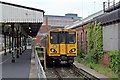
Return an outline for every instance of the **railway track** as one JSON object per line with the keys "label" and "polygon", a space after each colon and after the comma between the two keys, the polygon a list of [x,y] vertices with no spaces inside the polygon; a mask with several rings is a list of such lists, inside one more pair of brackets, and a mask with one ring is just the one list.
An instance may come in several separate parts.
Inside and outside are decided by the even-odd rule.
{"label": "railway track", "polygon": [[50,78],[54,78],[58,80],[65,80],[66,78],[69,79],[67,78],[71,79],[80,80],[80,79],[87,80],[100,80],[98,79],[92,75],[81,69],[78,69],[75,65],[71,64],[73,65],[70,65],[70,67],[66,67],[62,66],[63,67],[59,66],[61,67],[53,67],[47,68],[46,75],[47,79],[49,80]]}
{"label": "railway track", "polygon": [[72,68],[76,74],[80,75],[86,80],[100,80],[91,74],[82,69],[78,69],[73,63],[71,66],[71,70]]}
{"label": "railway track", "polygon": [[47,68],[46,72],[46,76],[49,80],[49,78],[54,78],[58,80],[64,80],[66,78],[78,78],[80,76],[76,76],[73,71],[73,70],[70,69],[70,67],[52,67],[54,68],[50,67],[52,68]]}
{"label": "railway track", "polygon": [[57,76],[58,80],[63,80],[62,76],[60,75],[56,68],[53,68],[55,73]]}

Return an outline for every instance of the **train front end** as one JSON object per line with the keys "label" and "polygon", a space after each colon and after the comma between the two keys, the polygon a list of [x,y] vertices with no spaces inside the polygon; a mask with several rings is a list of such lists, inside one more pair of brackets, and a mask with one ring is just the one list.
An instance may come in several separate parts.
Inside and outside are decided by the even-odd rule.
{"label": "train front end", "polygon": [[47,55],[49,56],[49,61],[53,62],[68,63],[73,63],[74,61],[74,57],[78,56],[77,55],[77,35],[76,31],[72,30],[64,29],[65,30],[61,29],[56,30],[50,31],[50,34],[48,36],[48,40],[49,38],[48,43],[48,51]]}

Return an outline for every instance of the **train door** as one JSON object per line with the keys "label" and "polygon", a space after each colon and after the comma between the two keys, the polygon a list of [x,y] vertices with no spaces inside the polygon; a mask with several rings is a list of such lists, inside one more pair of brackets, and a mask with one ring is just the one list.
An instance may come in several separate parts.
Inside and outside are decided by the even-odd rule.
{"label": "train door", "polygon": [[62,55],[66,55],[67,52],[66,47],[66,33],[64,32],[60,32],[59,35],[59,41],[60,45],[59,43],[60,49],[60,54]]}
{"label": "train door", "polygon": [[76,54],[77,52],[77,45],[76,41],[77,43],[76,37],[76,33],[74,32],[70,32],[68,33],[67,34],[67,56],[76,56],[75,52]]}

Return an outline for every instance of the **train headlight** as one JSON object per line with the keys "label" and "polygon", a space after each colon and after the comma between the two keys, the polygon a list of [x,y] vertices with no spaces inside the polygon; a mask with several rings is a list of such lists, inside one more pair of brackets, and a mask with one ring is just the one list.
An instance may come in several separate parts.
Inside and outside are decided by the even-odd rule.
{"label": "train headlight", "polygon": [[53,52],[58,52],[53,48],[51,48],[50,51]]}
{"label": "train headlight", "polygon": [[75,52],[76,50],[77,49],[73,48],[69,51],[71,52]]}

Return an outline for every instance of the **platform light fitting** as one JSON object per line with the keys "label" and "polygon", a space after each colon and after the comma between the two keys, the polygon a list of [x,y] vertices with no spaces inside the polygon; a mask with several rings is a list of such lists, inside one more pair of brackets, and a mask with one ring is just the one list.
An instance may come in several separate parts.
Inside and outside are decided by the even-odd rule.
{"label": "platform light fitting", "polygon": [[11,27],[10,23],[8,26]]}
{"label": "platform light fitting", "polygon": [[31,29],[31,27],[28,28]]}
{"label": "platform light fitting", "polygon": [[37,38],[32,38],[35,40]]}

